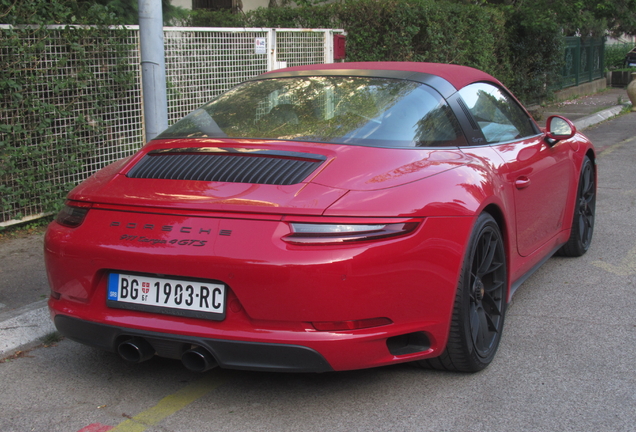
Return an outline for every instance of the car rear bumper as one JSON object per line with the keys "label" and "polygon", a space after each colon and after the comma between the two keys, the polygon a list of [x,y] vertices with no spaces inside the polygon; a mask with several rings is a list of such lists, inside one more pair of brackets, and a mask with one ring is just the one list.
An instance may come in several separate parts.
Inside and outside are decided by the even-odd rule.
{"label": "car rear bumper", "polygon": [[[360,369],[416,360],[439,355],[445,347],[458,277],[473,219],[469,217],[426,218],[415,232],[403,237],[359,244],[327,247],[288,245],[279,238],[286,228],[285,223],[277,220],[220,219],[171,215],[168,232],[165,215],[141,214],[92,210],[85,223],[74,230],[52,222],[45,239],[45,257],[52,293],[49,303],[52,317],[62,333],[77,341],[116,352],[120,338],[141,337],[158,341],[151,344],[159,356],[178,358],[184,345],[202,346],[212,353],[221,367],[245,369],[299,372]],[[218,281],[226,286],[226,313],[223,320],[212,320],[109,307],[107,292],[109,274],[127,272]],[[335,323],[386,319],[390,324],[349,330],[318,330],[316,323]],[[231,229],[233,236],[213,235]],[[164,242],[142,242],[138,239],[168,240]],[[156,347],[170,345],[165,351]]]}
{"label": "car rear bumper", "polygon": [[236,369],[283,372],[325,372],[333,370],[324,357],[314,350],[298,345],[263,343],[223,340],[181,335],[177,335],[113,326],[91,322],[63,315],[57,315],[54,320],[56,327],[60,333],[72,340],[112,352],[117,352],[117,348],[120,343],[134,337],[142,338],[148,342],[160,357],[180,359],[185,352],[195,346],[202,347],[211,353],[220,367]]}
{"label": "car rear bumper", "polygon": [[[445,322],[423,321],[401,324],[393,324],[370,328],[347,331],[319,331],[299,328],[294,322],[286,326],[282,323],[230,329],[225,331],[215,327],[215,323],[207,323],[203,320],[191,319],[178,325],[171,325],[173,317],[137,312],[113,309],[103,316],[91,316],[91,312],[71,301],[50,298],[49,305],[54,323],[61,334],[77,342],[116,353],[120,344],[134,338],[142,338],[152,346],[152,353],[162,357],[180,359],[186,351],[199,346],[210,352],[221,368],[281,372],[315,372],[338,371],[368,368],[418,360],[439,355],[444,348],[448,329]],[[199,326],[192,325],[191,321],[200,321]]]}

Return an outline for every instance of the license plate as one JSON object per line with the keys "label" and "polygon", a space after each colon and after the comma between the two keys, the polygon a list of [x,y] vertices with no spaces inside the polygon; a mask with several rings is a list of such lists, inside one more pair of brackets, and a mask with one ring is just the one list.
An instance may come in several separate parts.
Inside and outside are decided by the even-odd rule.
{"label": "license plate", "polygon": [[145,275],[118,273],[109,273],[108,284],[107,306],[115,308],[144,311],[171,315],[218,320],[223,320],[225,316],[225,300],[226,294],[225,285],[217,282],[163,278]]}

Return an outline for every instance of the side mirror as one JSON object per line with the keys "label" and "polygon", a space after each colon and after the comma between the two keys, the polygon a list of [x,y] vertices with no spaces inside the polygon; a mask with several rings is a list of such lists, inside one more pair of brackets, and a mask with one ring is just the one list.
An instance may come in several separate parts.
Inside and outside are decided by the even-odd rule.
{"label": "side mirror", "polygon": [[574,124],[569,120],[563,117],[554,115],[548,118],[546,122],[546,136],[549,143],[553,144],[561,140],[572,138],[576,132],[576,128]]}

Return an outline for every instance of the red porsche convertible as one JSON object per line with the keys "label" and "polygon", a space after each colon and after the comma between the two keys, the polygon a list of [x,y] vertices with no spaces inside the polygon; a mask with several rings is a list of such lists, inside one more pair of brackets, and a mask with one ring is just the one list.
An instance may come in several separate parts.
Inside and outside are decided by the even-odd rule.
{"label": "red porsche convertible", "polygon": [[132,156],[105,167],[70,192],[65,206],[46,233],[45,258],[51,288],[50,311],[58,331],[72,340],[119,353],[126,361],[139,362],[158,356],[179,359],[191,370],[202,371],[215,367],[271,371],[308,372],[340,371],[408,362],[439,369],[475,372],[492,362],[502,335],[506,306],[516,288],[551,255],[581,256],[590,246],[594,225],[596,186],[595,152],[591,143],[564,117],[550,117],[544,131],[500,82],[482,71],[455,65],[385,62],[381,63],[343,63],[290,68],[267,73],[244,82],[178,121]]}

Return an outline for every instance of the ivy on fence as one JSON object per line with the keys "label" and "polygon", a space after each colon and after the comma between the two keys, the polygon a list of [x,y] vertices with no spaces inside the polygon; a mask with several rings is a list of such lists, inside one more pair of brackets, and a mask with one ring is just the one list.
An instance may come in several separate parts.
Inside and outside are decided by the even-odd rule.
{"label": "ivy on fence", "polygon": [[55,211],[70,188],[79,180],[88,176],[87,167],[93,159],[99,158],[100,143],[108,132],[109,124],[117,120],[117,106],[134,85],[131,68],[127,63],[127,52],[131,47],[126,40],[127,34],[108,27],[108,16],[92,16],[92,20],[101,19],[105,24],[93,27],[69,26],[52,30],[41,21],[51,22],[51,17],[36,19],[31,8],[42,7],[39,17],[49,14],[73,21],[74,15],[57,2],[18,2],[8,7],[6,0],[1,0],[0,16],[12,24],[0,27],[0,222],[24,218],[23,210],[28,209],[30,215]]}

